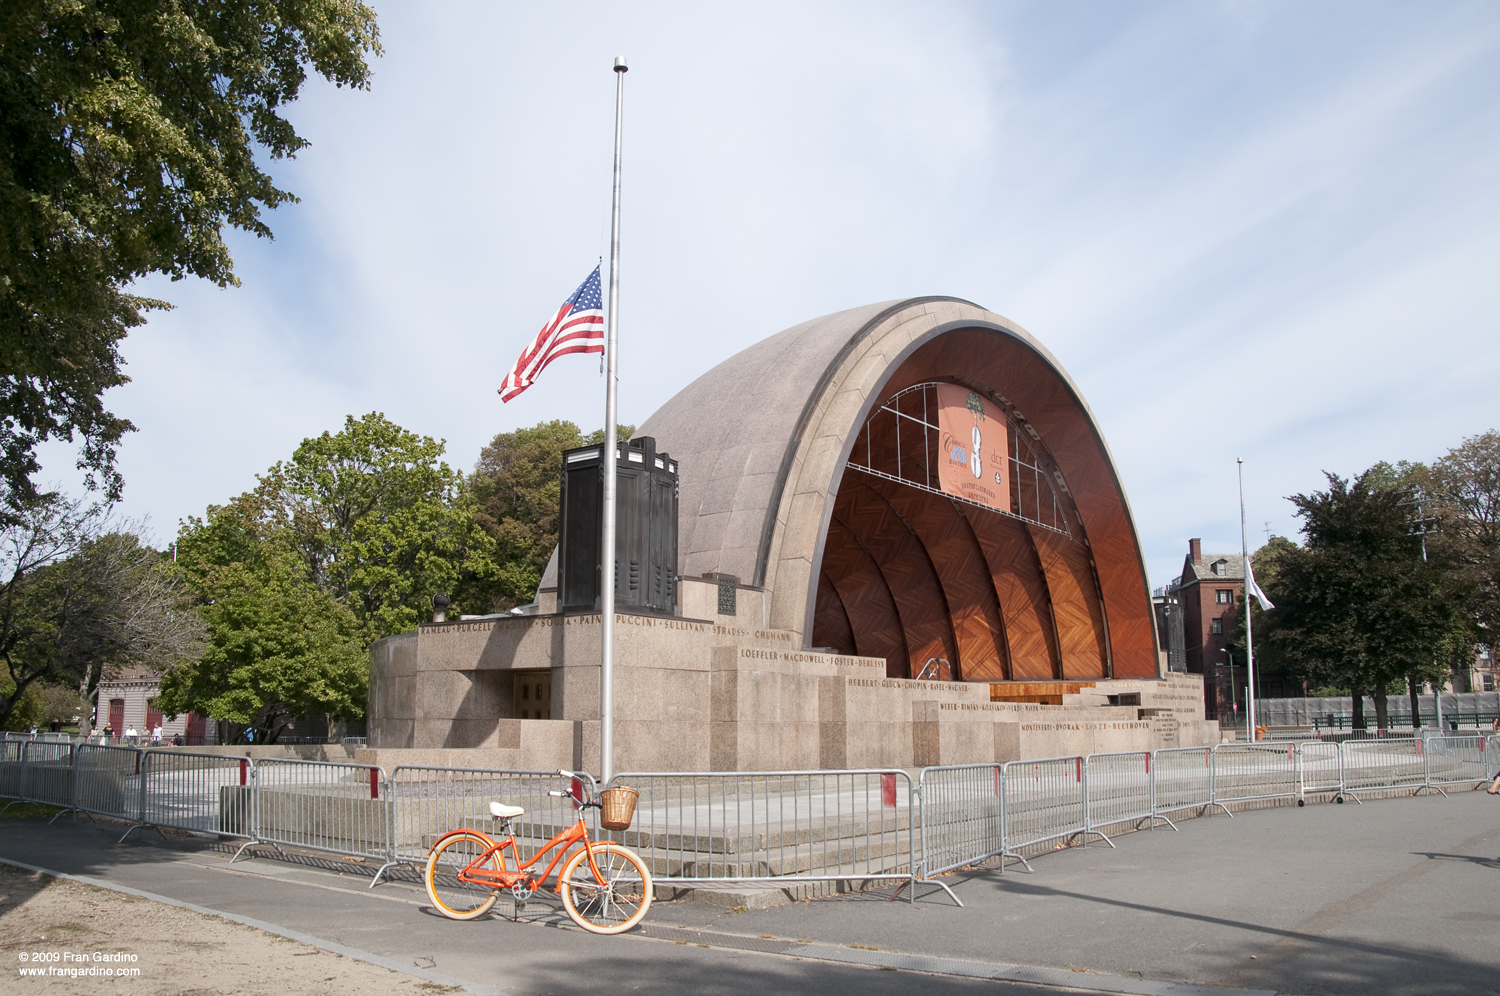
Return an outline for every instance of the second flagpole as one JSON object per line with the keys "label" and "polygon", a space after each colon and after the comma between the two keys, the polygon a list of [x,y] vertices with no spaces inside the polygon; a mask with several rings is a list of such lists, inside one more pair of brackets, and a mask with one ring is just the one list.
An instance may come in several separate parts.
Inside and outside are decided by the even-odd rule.
{"label": "second flagpole", "polygon": [[1243,490],[1243,458],[1237,458],[1241,520],[1242,544],[1242,572],[1245,578],[1243,595],[1245,616],[1247,683],[1247,739],[1254,741],[1258,739],[1256,732],[1256,707],[1254,667],[1250,601],[1251,594],[1250,583],[1251,572],[1248,549],[1245,508]]}
{"label": "second flagpole", "polygon": [[628,69],[624,56],[618,56],[614,65],[617,83],[613,172],[610,263],[608,301],[606,359],[606,406],[602,470],[603,523],[601,541],[600,594],[601,626],[600,726],[600,753],[601,785],[606,785],[613,775],[613,669],[616,555],[617,425],[616,401],[620,239],[621,164],[623,108],[623,78]]}

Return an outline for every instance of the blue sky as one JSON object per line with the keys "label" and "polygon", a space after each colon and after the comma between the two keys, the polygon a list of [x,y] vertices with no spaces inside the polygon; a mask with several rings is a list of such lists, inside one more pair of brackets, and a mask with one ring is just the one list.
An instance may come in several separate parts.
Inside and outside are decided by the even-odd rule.
{"label": "blue sky", "polygon": [[[148,516],[160,542],[186,517],[241,492],[302,439],[372,410],[448,443],[449,461],[468,470],[493,434],[553,418],[602,425],[602,383],[595,358],[559,360],[523,397],[503,407],[494,391],[522,346],[607,249],[614,55],[628,56],[620,418],[637,424],[690,380],[749,344],[805,319],[874,301],[936,293],[967,298],[1017,321],[1047,345],[1075,378],[1103,426],[1132,504],[1154,587],[1177,573],[1190,536],[1214,551],[1239,549],[1235,457],[1244,456],[1252,545],[1271,531],[1296,535],[1287,495],[1320,487],[1324,469],[1348,475],[1382,459],[1428,460],[1497,424],[1500,359],[1500,7],[1492,3],[864,3],[377,4],[385,48],[368,93],[312,84],[290,114],[312,147],[272,172],[303,200],[268,215],[276,240],[232,239],[241,288],[149,279],[139,290],[178,305],[132,334],[123,348],[133,382],[108,396],[112,408],[140,426],[121,449],[126,516]],[[68,482],[71,452],[51,447],[45,476]]]}

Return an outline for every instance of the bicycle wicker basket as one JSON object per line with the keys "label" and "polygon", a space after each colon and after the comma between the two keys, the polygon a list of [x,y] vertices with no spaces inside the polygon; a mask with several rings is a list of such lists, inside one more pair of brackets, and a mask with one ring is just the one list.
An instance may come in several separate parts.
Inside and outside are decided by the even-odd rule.
{"label": "bicycle wicker basket", "polygon": [[629,828],[632,823],[639,792],[634,788],[626,786],[613,786],[603,791],[600,796],[601,804],[600,823],[606,829],[612,831],[623,831]]}

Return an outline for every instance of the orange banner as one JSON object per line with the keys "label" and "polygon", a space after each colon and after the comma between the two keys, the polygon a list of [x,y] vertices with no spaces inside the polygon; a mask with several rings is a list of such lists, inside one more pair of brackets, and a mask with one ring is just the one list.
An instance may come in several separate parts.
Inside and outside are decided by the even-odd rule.
{"label": "orange banner", "polygon": [[958,385],[942,384],[937,386],[941,448],[939,460],[939,483],[943,492],[1006,512],[1011,512],[1008,428],[1003,412],[977,393]]}

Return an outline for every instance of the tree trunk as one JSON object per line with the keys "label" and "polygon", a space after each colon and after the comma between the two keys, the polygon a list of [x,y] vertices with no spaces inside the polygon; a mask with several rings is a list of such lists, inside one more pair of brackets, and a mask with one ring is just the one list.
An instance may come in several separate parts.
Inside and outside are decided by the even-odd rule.
{"label": "tree trunk", "polygon": [[1412,717],[1412,726],[1414,731],[1421,727],[1419,697],[1419,683],[1414,675],[1408,675],[1408,682],[1409,694]]}
{"label": "tree trunk", "polygon": [[1388,706],[1387,693],[1384,685],[1377,685],[1372,694],[1376,711],[1377,728],[1385,732],[1388,728]]}
{"label": "tree trunk", "polygon": [[1367,729],[1364,713],[1364,689],[1359,686],[1355,686],[1351,689],[1352,701],[1352,729],[1360,731]]}

